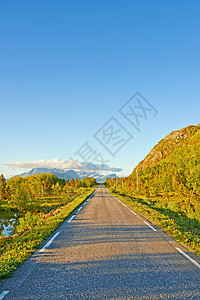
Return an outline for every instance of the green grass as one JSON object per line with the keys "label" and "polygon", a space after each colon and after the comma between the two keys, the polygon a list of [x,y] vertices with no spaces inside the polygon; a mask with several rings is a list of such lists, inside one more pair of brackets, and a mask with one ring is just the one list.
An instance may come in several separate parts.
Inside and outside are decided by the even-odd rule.
{"label": "green grass", "polygon": [[107,188],[110,192],[134,210],[144,216],[149,220],[171,236],[180,243],[196,254],[200,256],[200,222],[196,219],[187,217],[183,212],[180,212],[175,208],[164,207],[162,203],[157,200],[144,197],[137,198],[114,192],[112,188]]}
{"label": "green grass", "polygon": [[[32,219],[27,216],[25,221],[21,227],[25,227],[23,229],[14,235],[9,237],[4,237],[0,238],[0,278],[11,277],[14,270],[25,260],[38,248],[39,248],[43,240],[49,236],[80,204],[94,191],[94,188],[87,188],[84,194],[79,196],[69,203],[63,206],[56,209],[50,214],[38,214],[36,218],[31,222]],[[25,228],[27,224],[29,224],[30,228]],[[27,222],[30,221],[30,223]]]}
{"label": "green grass", "polygon": [[12,216],[14,216],[16,212],[6,211],[0,211],[0,219],[10,219],[14,217]]}

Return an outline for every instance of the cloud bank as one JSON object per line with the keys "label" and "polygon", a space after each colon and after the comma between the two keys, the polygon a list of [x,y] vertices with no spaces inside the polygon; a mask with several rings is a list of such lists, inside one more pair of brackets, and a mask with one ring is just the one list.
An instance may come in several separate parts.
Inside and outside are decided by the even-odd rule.
{"label": "cloud bank", "polygon": [[55,169],[70,170],[75,170],[79,171],[82,170],[93,171],[114,172],[120,172],[123,170],[120,168],[112,167],[107,164],[103,164],[97,163],[99,164],[94,164],[90,162],[80,162],[76,160],[66,160],[68,161],[57,159],[50,160],[29,161],[25,162],[21,162],[21,161],[13,163],[9,163],[5,164],[9,167],[16,168],[28,169],[37,168],[45,168],[52,169],[57,168]]}

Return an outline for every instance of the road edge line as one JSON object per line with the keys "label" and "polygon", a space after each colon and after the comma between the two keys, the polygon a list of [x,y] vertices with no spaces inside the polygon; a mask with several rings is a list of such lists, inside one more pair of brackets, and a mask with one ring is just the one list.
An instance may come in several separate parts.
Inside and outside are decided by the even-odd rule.
{"label": "road edge line", "polygon": [[10,292],[8,291],[3,291],[0,295],[0,300],[1,300]]}
{"label": "road edge line", "polygon": [[150,224],[145,221],[143,221],[144,223],[150,227],[153,231],[157,231],[157,229],[156,229],[150,225]]}
{"label": "road edge line", "polygon": [[47,248],[50,246],[53,241],[61,232],[62,231],[57,232],[45,245],[46,246],[42,246],[44,247],[42,248],[37,252],[42,252]]}
{"label": "road edge line", "polygon": [[197,267],[200,269],[200,264],[198,263],[183,251],[179,248],[177,248],[179,247],[175,248],[178,252],[186,258]]}

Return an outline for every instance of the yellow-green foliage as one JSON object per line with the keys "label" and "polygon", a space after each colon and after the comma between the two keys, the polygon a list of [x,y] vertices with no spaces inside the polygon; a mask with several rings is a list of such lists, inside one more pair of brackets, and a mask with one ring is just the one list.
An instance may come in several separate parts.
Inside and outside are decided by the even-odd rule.
{"label": "yellow-green foliage", "polygon": [[95,178],[86,178],[82,180],[72,178],[71,181],[62,179],[59,179],[56,175],[52,174],[43,173],[43,174],[28,176],[24,178],[17,176],[5,181],[3,175],[0,176],[0,211],[13,211],[23,213],[30,211],[31,213],[36,212],[44,212],[46,213],[57,206],[66,204],[79,195],[81,195],[83,189],[87,187],[95,187],[97,184]]}
{"label": "yellow-green foliage", "polygon": [[139,163],[130,176],[125,178],[107,179],[106,186],[111,188],[113,192],[128,198],[131,204],[143,214],[145,214],[178,240],[192,249],[199,253],[200,229],[200,125],[196,126],[190,126],[171,133],[162,140],[154,147],[143,161]]}
{"label": "yellow-green foliage", "polygon": [[10,277],[13,271],[39,247],[44,238],[48,237],[65,219],[70,213],[86,199],[94,190],[94,188],[84,188],[82,191],[82,195],[77,196],[73,201],[69,203],[64,206],[58,208],[47,214],[42,213],[31,216],[30,211],[24,216],[26,217],[20,219],[20,223],[17,229],[18,233],[10,237],[4,237],[0,238],[0,278]]}

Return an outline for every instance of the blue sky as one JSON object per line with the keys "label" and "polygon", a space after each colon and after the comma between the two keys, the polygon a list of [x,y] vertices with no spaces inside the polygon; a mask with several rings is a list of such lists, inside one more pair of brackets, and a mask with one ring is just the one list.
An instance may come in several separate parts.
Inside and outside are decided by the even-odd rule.
{"label": "blue sky", "polygon": [[[154,145],[172,131],[186,126],[200,124],[200,31],[200,2],[192,0],[140,1],[105,0],[97,1],[70,0],[16,1],[0,1],[0,92],[1,108],[0,113],[2,128],[1,133],[0,164],[0,173],[10,176],[25,171],[21,167],[28,162],[46,161],[53,162],[56,158],[62,162],[72,159],[81,161],[81,157],[75,154],[87,141],[91,148],[101,155],[110,166],[124,169],[120,174],[129,175],[133,169],[148,153]],[[134,138],[127,142],[114,156],[94,138],[95,134],[113,116]],[[120,114],[119,109],[137,91],[159,112],[154,116],[149,114],[146,120],[141,118],[141,131],[139,132]],[[14,168],[16,162],[22,162],[19,168]]]}

